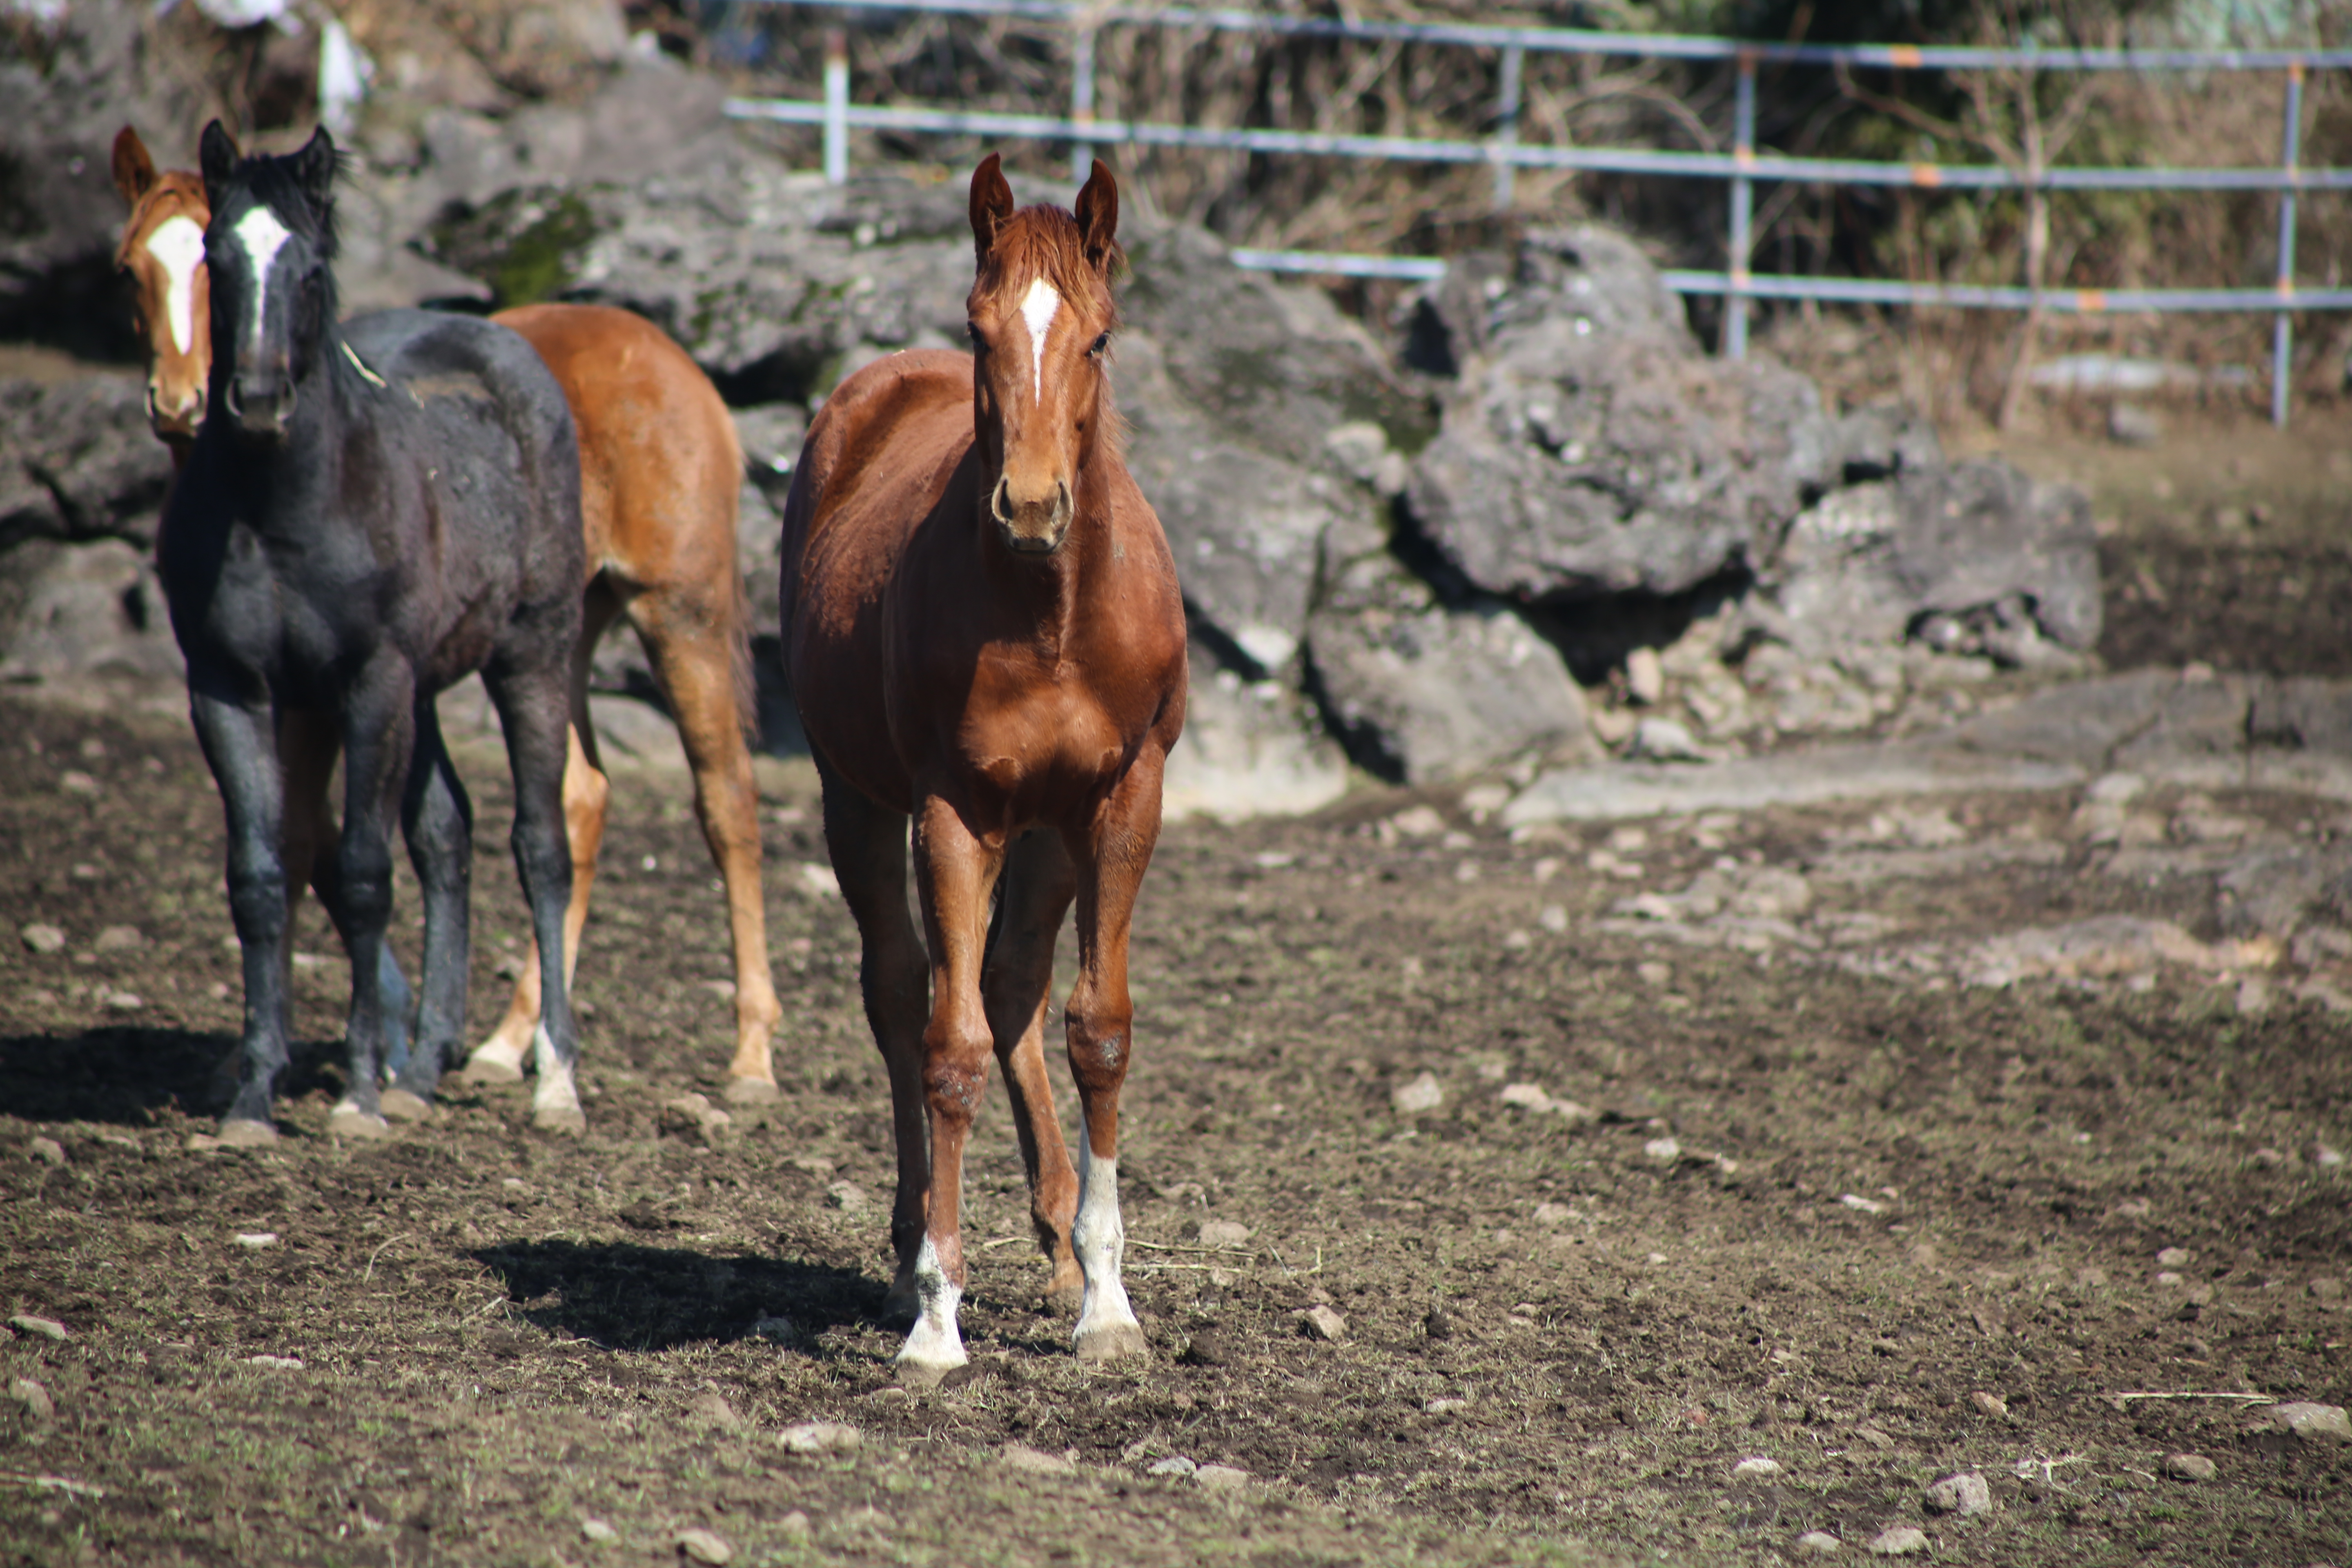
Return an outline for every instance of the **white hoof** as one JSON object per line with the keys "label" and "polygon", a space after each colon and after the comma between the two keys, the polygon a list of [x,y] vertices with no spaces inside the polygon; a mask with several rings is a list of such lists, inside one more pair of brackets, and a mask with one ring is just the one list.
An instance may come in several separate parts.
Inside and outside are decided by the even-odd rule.
{"label": "white hoof", "polygon": [[1104,1322],[1080,1329],[1074,1336],[1072,1350],[1079,1361],[1092,1364],[1149,1354],[1149,1343],[1140,1325],[1131,1321],[1127,1322]]}
{"label": "white hoof", "polygon": [[523,1047],[493,1040],[478,1047],[471,1054],[461,1074],[467,1082],[478,1085],[502,1084],[521,1081]]}
{"label": "white hoof", "polygon": [[532,1124],[540,1130],[567,1136],[584,1134],[586,1125],[572,1071],[560,1064],[551,1062],[543,1055],[538,1088],[534,1096]]}
{"label": "white hoof", "polygon": [[781,1097],[780,1089],[773,1080],[730,1076],[722,1092],[722,1098],[729,1103],[738,1105],[760,1105],[776,1102]]}

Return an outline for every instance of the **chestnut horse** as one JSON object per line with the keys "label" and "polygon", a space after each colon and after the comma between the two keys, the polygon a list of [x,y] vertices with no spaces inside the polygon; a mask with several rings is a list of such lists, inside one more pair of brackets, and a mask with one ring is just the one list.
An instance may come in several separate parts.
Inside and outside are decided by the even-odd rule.
{"label": "chestnut horse", "polygon": [[[736,541],[741,459],[730,416],[707,375],[661,331],[633,313],[600,307],[542,304],[506,310],[492,319],[525,336],[556,375],[574,416],[582,459],[582,510],[588,575],[582,635],[572,669],[572,733],[562,790],[574,874],[564,925],[567,977],[575,968],[610,793],[586,710],[586,680],[594,647],[617,616],[626,617],[641,640],[674,712],[694,775],[698,815],[727,891],[736,978],[737,1046],[726,1093],[735,1102],[775,1098],[770,1040],[782,1013],[771,979],[765,936],[756,792],[744,731],[751,720],[751,672]],[[125,126],[113,145],[115,182],[133,208],[116,260],[131,278],[151,355],[149,408],[155,429],[183,464],[203,411],[211,348],[202,232],[210,216],[198,175],[157,170],[134,129]],[[289,719],[279,734],[289,776],[287,863],[310,866],[331,829],[325,800],[339,743],[332,728]],[[519,1079],[539,1016],[540,977],[533,944],[500,1026],[470,1055],[466,1076],[480,1082]],[[396,1073],[405,1050],[402,1023],[388,1016],[389,1065]],[[397,997],[406,990],[385,949],[384,983]],[[184,331],[181,310],[193,300],[193,327]]]}
{"label": "chestnut horse", "polygon": [[[1163,767],[1186,710],[1186,628],[1174,565],[1159,521],[1125,468],[1103,355],[1115,322],[1117,185],[1098,161],[1071,212],[1042,205],[1017,211],[994,154],[973,175],[969,204],[979,271],[967,302],[973,354],[918,350],[878,360],[842,383],[813,422],[785,510],[781,596],[791,676],[820,772],[830,858],[862,937],[862,996],[891,1082],[898,1166],[891,1304],[917,1319],[898,1361],[909,1382],[930,1383],[966,1360],[956,1315],[966,1275],[959,1226],[962,1160],[992,1047],[1003,1066],[1030,1182],[1033,1225],[1054,1269],[1047,1300],[1079,1310],[1073,1348],[1087,1361],[1142,1352],[1146,1342],[1124,1291],[1117,1167],[1119,1094],[1131,1049],[1127,959],[1130,919],[1160,826]],[[1082,1176],[1073,1172],[1054,1110],[1042,1046],[1058,926],[1075,896],[1080,972],[1065,1010],[1067,1054],[1083,1109]],[[909,818],[923,939],[908,920],[906,883]]]}

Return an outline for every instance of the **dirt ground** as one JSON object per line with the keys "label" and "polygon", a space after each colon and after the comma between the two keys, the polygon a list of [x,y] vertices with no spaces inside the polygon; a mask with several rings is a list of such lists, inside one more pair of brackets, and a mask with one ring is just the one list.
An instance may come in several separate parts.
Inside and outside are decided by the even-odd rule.
{"label": "dirt ground", "polygon": [[[706,1142],[664,1127],[663,1101],[719,1088],[731,1022],[722,909],[680,777],[622,773],[581,976],[590,1133],[572,1142],[531,1134],[524,1089],[454,1092],[434,1121],[379,1145],[326,1138],[346,972],[321,915],[305,910],[283,1143],[265,1153],[202,1150],[204,1079],[238,1028],[217,798],[170,693],[75,706],[0,698],[0,1311],[56,1321],[0,1342],[0,1563],[494,1563],[676,1562],[681,1531],[715,1531],[742,1563],[1781,1563],[1815,1530],[1857,1551],[1889,1526],[1920,1526],[1941,1562],[2352,1563],[2352,1444],[2249,1433],[2252,1398],[2352,1404],[2352,1016],[2305,1000],[2241,1010],[2236,981],[2170,965],[2127,983],[1871,978],[1807,948],[1673,947],[1612,916],[1618,900],[1718,868],[1806,871],[1874,832],[1870,805],[1508,836],[1457,796],[1363,789],[1315,819],[1169,830],[1138,916],[1137,1047],[1123,1149],[1131,1289],[1155,1347],[1146,1363],[1081,1369],[1048,1315],[1007,1115],[992,1096],[972,1145],[968,1372],[931,1394],[899,1389],[881,1308],[890,1169],[883,1078],[856,1001],[854,932],[822,879],[812,769],[761,763],[782,1098]],[[1814,878],[1815,920],[1954,942],[2108,913],[2166,919],[2215,940],[2213,878],[2102,876],[2066,794],[1937,801],[1967,842],[2052,846],[1875,883]],[[2214,658],[2237,600],[2195,583],[2260,584],[2259,542],[2124,524],[2110,541],[2111,580],[2141,561],[2173,608],[2116,662]],[[465,761],[479,818],[472,1027],[495,1020],[522,931],[499,763]],[[2196,806],[2256,831],[2324,844],[2352,831],[2341,804],[2226,791]],[[1989,1512],[1932,1513],[1924,1489],[1969,1470],[1990,1482]],[[2340,606],[2343,560],[2314,531],[2291,563]],[[778,1435],[814,1419],[855,1426],[856,1447],[798,1455]],[[1222,1487],[1151,1468],[1172,1458],[1247,1472]],[[1336,1343],[1306,1336],[1299,1314],[1324,1304],[1346,1320]],[[414,964],[415,898],[404,884],[396,945]],[[1439,1103],[1408,1115],[1395,1096],[1427,1073]],[[31,921],[65,931],[54,954],[17,939]],[[2217,551],[2218,578],[2165,564]]]}

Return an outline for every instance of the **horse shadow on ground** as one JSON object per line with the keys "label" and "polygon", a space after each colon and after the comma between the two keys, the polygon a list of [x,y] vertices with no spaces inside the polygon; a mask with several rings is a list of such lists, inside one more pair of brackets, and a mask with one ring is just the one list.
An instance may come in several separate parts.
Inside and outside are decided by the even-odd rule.
{"label": "horse shadow on ground", "polygon": [[637,1244],[543,1240],[500,1243],[470,1254],[504,1283],[518,1317],[551,1332],[587,1341],[609,1350],[659,1351],[760,1337],[807,1350],[829,1326],[871,1324],[882,1316],[885,1287],[855,1269],[788,1259],[717,1256],[688,1249]]}
{"label": "horse shadow on ground", "polygon": [[[219,1109],[213,1101],[213,1075],[240,1043],[235,1034],[130,1026],[105,1026],[81,1031],[0,1036],[0,1110],[37,1123],[79,1121],[142,1127],[154,1125],[158,1113],[173,1107],[185,1115],[210,1116]],[[299,1042],[292,1047],[290,1064],[278,1080],[280,1098],[297,1098],[320,1089],[339,1093],[343,1077],[332,1058],[341,1047],[336,1042]]]}

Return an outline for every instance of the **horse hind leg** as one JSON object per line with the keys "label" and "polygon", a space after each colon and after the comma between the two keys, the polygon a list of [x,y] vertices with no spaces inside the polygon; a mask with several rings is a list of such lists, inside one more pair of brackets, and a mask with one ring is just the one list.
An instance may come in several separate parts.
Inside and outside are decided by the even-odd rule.
{"label": "horse hind leg", "polygon": [[[628,609],[669,701],[693,773],[698,814],[710,854],[722,877],[729,908],[735,984],[736,1051],[729,1068],[725,1099],[738,1104],[769,1103],[777,1098],[770,1042],[782,1016],[769,965],[762,895],[758,801],[738,683],[736,640],[714,616],[652,591],[633,602]],[[734,571],[731,550],[724,564]]]}
{"label": "horse hind leg", "polygon": [[922,1079],[922,1037],[929,995],[923,947],[910,918],[907,897],[907,818],[867,799],[818,756],[828,856],[861,938],[860,985],[865,1012],[884,1062],[890,1087],[898,1179],[889,1229],[896,1270],[884,1307],[885,1317],[898,1321],[916,1316],[920,1307],[915,1274],[929,1206],[931,1164]]}
{"label": "horse hind leg", "polygon": [[573,891],[573,868],[562,799],[566,763],[573,744],[564,670],[559,666],[523,671],[497,667],[486,673],[486,684],[501,717],[514,784],[515,817],[510,843],[531,915],[541,988],[538,1025],[534,1032],[534,1063],[540,1079],[533,1098],[533,1125],[543,1131],[574,1136],[586,1131],[576,1082],[578,1036],[569,1000],[566,929]]}
{"label": "horse hind leg", "polygon": [[[572,882],[564,918],[566,984],[576,971],[579,941],[584,926],[609,805],[610,787],[599,758],[587,704],[587,681],[595,647],[619,610],[617,599],[601,579],[590,586],[584,599],[583,630],[571,664],[569,695],[571,719],[562,790],[562,805],[572,864]],[[510,994],[509,1008],[498,1026],[468,1057],[464,1075],[468,1083],[486,1084],[519,1082],[537,1037],[541,1005],[541,967],[535,933]]]}
{"label": "horse hind leg", "polygon": [[446,749],[430,698],[416,704],[417,742],[403,802],[403,824],[411,860],[421,886],[425,930],[423,990],[415,1049],[395,1068],[386,1060],[396,1079],[383,1096],[383,1112],[392,1120],[421,1120],[428,1113],[444,1062],[456,1053],[463,1037],[469,950],[469,899],[472,848],[470,805]]}
{"label": "horse hind leg", "polygon": [[1058,835],[1039,829],[1024,837],[1008,854],[994,924],[990,934],[982,988],[995,1053],[1002,1067],[1030,1187],[1032,1225],[1052,1271],[1043,1300],[1055,1312],[1076,1313],[1083,1303],[1084,1276],[1073,1249],[1071,1235],[1078,1203],[1078,1181],[1063,1139],[1044,1058],[1043,1038],[1051,990],[1054,952],[1061,923],[1075,894],[1075,871]]}

